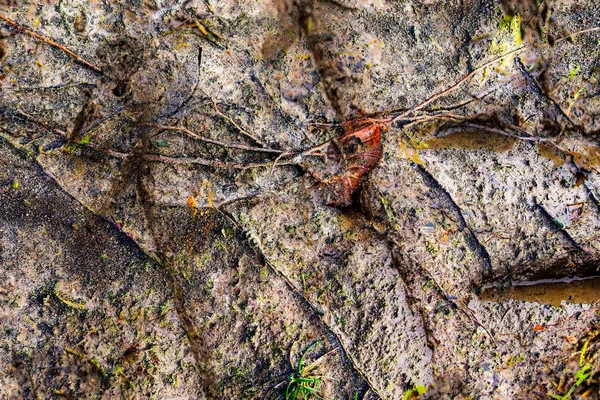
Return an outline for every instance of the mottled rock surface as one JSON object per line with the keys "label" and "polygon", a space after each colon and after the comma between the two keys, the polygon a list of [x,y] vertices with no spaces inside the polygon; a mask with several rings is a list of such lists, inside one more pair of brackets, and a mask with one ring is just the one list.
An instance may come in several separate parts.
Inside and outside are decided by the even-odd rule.
{"label": "mottled rock surface", "polygon": [[[554,394],[599,398],[599,295],[552,297],[542,280],[594,277],[600,268],[600,122],[599,7],[591,1],[574,2],[326,0],[0,1],[0,93],[0,398],[117,398],[240,399],[285,398],[285,389],[306,349],[318,342],[305,357],[324,378],[320,394],[327,399],[406,399],[427,387],[421,398],[542,399]],[[365,165],[369,166],[350,207],[336,208],[332,181]],[[344,134],[365,126],[381,127],[381,158],[372,170],[367,143],[339,140]],[[538,285],[547,297],[511,297],[523,282]],[[481,295],[496,289],[502,296]]]}

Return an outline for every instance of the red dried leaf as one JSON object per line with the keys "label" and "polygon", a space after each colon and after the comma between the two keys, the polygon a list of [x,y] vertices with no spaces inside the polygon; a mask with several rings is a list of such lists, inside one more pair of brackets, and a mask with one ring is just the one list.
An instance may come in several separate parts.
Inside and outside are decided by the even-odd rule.
{"label": "red dried leaf", "polygon": [[342,208],[352,205],[352,195],[360,186],[365,175],[377,165],[382,156],[381,133],[381,126],[377,124],[371,124],[347,133],[340,138],[331,142],[327,152],[327,158],[324,170],[317,174],[313,169],[312,174],[318,181],[318,188],[326,205]]}

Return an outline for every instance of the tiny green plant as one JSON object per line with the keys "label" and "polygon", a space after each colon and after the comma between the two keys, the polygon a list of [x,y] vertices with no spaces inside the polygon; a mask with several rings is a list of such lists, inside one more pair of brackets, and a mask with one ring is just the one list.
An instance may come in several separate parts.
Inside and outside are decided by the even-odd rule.
{"label": "tiny green plant", "polygon": [[320,361],[324,356],[316,360],[307,366],[305,366],[305,361],[306,355],[316,347],[320,342],[315,342],[303,353],[298,362],[297,368],[288,378],[288,383],[285,394],[285,400],[293,400],[308,399],[312,397],[318,399],[323,399],[323,397],[318,394],[322,386],[323,378],[322,376],[311,374],[320,363]]}
{"label": "tiny green plant", "polygon": [[337,350],[337,348],[332,349],[306,366],[306,358],[322,341],[317,341],[308,347],[301,356],[297,364],[293,365],[290,356],[290,363],[293,371],[285,375],[287,378],[276,385],[268,392],[287,383],[284,398],[286,400],[307,400],[311,399],[324,400],[328,400],[322,395],[323,383],[327,380],[333,380],[323,375],[319,375],[315,373],[316,369],[325,361],[327,357]]}
{"label": "tiny green plant", "polygon": [[593,364],[586,364],[575,373],[575,383],[571,387],[566,394],[562,396],[554,394],[549,394],[550,397],[557,400],[566,400],[570,399],[573,393],[584,381],[590,377],[593,371]]}
{"label": "tiny green plant", "polygon": [[[591,331],[587,338],[578,345],[578,352],[573,353],[571,357],[571,365],[570,370],[573,366],[574,356],[579,352],[578,362],[574,365],[578,367],[576,372],[571,376],[567,375],[561,379],[561,384],[553,383],[559,393],[548,393],[549,397],[556,400],[569,400],[575,395],[585,398],[589,397],[591,392],[597,390],[598,357],[600,356],[600,351],[598,348],[600,333],[600,325],[596,325],[594,330]],[[562,387],[563,378],[567,378],[571,383],[566,393],[559,394],[567,389]]]}

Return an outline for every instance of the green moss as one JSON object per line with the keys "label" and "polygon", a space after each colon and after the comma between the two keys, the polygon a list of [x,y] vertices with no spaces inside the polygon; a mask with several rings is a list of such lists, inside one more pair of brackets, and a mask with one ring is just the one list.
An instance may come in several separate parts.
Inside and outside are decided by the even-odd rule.
{"label": "green moss", "polygon": [[489,54],[503,54],[515,49],[522,43],[523,37],[523,32],[521,26],[521,19],[519,14],[512,16],[505,15],[500,18],[497,32],[493,37],[488,50]]}
{"label": "green moss", "polygon": [[267,279],[268,277],[268,271],[267,267],[263,265],[260,270],[260,277],[263,281]]}
{"label": "green moss", "polygon": [[289,233],[292,237],[296,237],[295,236],[297,232],[297,227],[294,225],[285,225],[284,227],[285,231]]}
{"label": "green moss", "polygon": [[427,387],[425,386],[416,384],[407,390],[404,395],[403,399],[405,400],[417,398],[426,393],[427,389]]}
{"label": "green moss", "polygon": [[519,14],[512,16],[504,15],[501,19],[499,25],[499,30],[501,31],[508,32],[511,36],[515,45],[518,45],[522,43],[523,33],[521,27],[521,19]]}
{"label": "green moss", "polygon": [[71,155],[75,154],[78,149],[80,145],[77,143],[68,143],[63,146],[63,151],[67,154]]}
{"label": "green moss", "polygon": [[427,240],[425,244],[428,252],[431,256],[435,256],[437,252],[437,250],[434,242]]}
{"label": "green moss", "polygon": [[395,220],[395,215],[393,210],[388,200],[382,195],[381,197],[381,201],[388,218],[389,221],[391,221]]}
{"label": "green moss", "polygon": [[212,293],[214,286],[214,284],[211,277],[208,277],[207,279],[204,287],[205,293],[211,297],[213,297],[213,293]]}
{"label": "green moss", "polygon": [[92,364],[98,371],[103,377],[105,377],[107,376],[106,372],[100,363],[97,359],[94,358],[89,360],[90,364]]}
{"label": "green moss", "polygon": [[322,230],[323,224],[325,223],[326,219],[324,212],[322,210],[318,210],[318,211],[314,213],[312,219],[311,217],[311,222],[314,228],[313,231],[316,232],[321,232]]}
{"label": "green moss", "polygon": [[158,316],[161,317],[167,316],[166,315],[170,308],[168,304],[163,304],[159,306],[159,312]]}
{"label": "green moss", "polygon": [[568,75],[569,82],[570,81],[572,81],[575,76],[576,76],[579,71],[581,67],[582,66],[578,65],[577,66],[571,69]]}

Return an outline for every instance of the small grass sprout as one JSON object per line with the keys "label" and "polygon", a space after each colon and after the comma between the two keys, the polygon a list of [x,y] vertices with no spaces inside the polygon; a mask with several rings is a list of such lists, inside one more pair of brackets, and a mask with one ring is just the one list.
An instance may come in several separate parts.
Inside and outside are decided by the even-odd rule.
{"label": "small grass sprout", "polygon": [[319,375],[312,375],[312,372],[323,362],[327,355],[328,355],[337,349],[334,349],[317,359],[309,365],[305,365],[305,361],[306,355],[316,347],[321,342],[315,342],[303,353],[298,362],[296,370],[288,376],[288,383],[285,394],[285,400],[295,400],[315,398],[318,399],[325,399],[319,393],[321,389],[324,377]]}
{"label": "small grass sprout", "polygon": [[322,393],[324,382],[333,380],[332,378],[314,373],[318,367],[322,365],[325,360],[339,348],[334,348],[307,365],[306,360],[307,356],[322,342],[318,341],[308,347],[301,356],[296,365],[293,364],[290,355],[290,364],[292,372],[285,374],[279,378],[287,377],[282,381],[270,389],[269,393],[273,390],[287,383],[284,398],[286,400],[308,400],[312,399],[323,400],[328,400]]}

